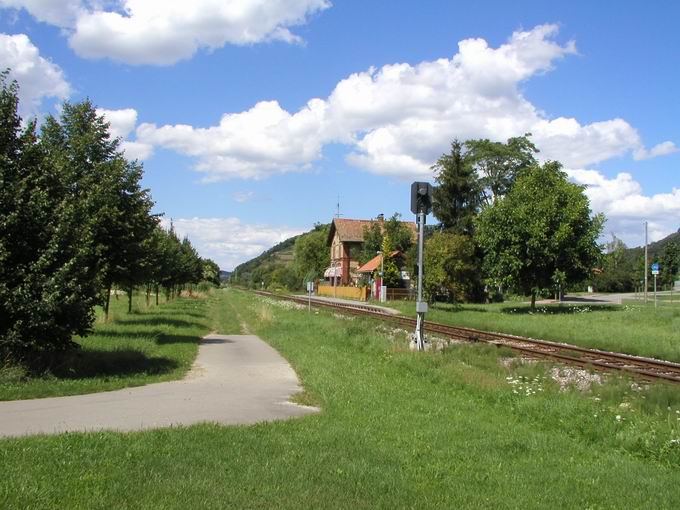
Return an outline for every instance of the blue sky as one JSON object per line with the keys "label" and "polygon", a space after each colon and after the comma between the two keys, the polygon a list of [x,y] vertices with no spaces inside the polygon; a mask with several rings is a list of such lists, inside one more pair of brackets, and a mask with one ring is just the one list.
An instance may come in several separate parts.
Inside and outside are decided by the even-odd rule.
{"label": "blue sky", "polygon": [[487,137],[500,140],[531,131],[543,157],[562,161],[572,180],[586,185],[593,210],[608,215],[607,235],[613,232],[631,246],[642,243],[642,222],[648,219],[653,240],[680,228],[680,101],[676,100],[680,84],[680,4],[669,2],[579,2],[418,2],[297,0],[183,1],[139,0],[0,0],[0,67],[12,67],[22,89],[22,113],[27,116],[54,113],[61,101],[91,98],[122,138],[128,156],[144,159],[145,179],[161,212],[206,255],[228,270],[289,236],[331,219],[339,196],[343,217],[368,218],[400,211],[408,219],[408,189],[413,180],[431,180],[430,166],[454,138]]}

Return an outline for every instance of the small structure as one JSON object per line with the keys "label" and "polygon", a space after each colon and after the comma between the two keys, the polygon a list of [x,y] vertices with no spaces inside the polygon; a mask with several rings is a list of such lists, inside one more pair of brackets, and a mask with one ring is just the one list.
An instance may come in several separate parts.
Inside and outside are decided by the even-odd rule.
{"label": "small structure", "polygon": [[[379,253],[378,255],[361,266],[356,269],[356,273],[365,278],[369,283],[371,287],[371,296],[380,300],[380,294],[383,283],[383,277],[379,274],[382,270],[383,264],[383,254]],[[394,259],[400,271],[401,279],[401,283],[400,288],[394,289],[388,289],[388,298],[390,290],[394,295],[396,290],[403,290],[400,297],[408,296],[408,291],[405,290],[408,286],[410,278],[408,272],[403,271],[404,262],[404,258],[401,251],[395,250],[388,255],[388,259]],[[372,277],[376,274],[376,278]]]}
{"label": "small structure", "polygon": [[[367,220],[334,218],[330,227],[327,244],[330,248],[330,267],[325,270],[324,277],[337,286],[349,286],[356,285],[360,276],[357,271],[359,267],[358,257],[363,245],[364,237],[364,232],[377,222],[384,228],[384,217],[381,213],[376,220]],[[416,234],[416,227],[414,222],[401,222],[412,232],[415,240]]]}

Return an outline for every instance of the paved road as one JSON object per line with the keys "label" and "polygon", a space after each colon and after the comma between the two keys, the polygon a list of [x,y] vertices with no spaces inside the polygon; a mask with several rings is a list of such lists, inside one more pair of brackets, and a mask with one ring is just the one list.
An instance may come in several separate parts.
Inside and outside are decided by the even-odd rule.
{"label": "paved road", "polygon": [[18,401],[0,402],[0,436],[20,436],[29,434],[103,430],[130,431],[178,425],[189,425],[201,422],[214,422],[227,425],[244,424],[302,416],[319,410],[290,403],[289,397],[301,390],[296,374],[287,362],[271,347],[254,335],[209,335],[202,340],[197,359],[191,371],[184,380],[152,384],[145,386],[95,394]]}
{"label": "paved road", "polygon": [[[623,300],[642,301],[643,297],[641,293],[615,293],[603,294],[594,293],[575,296],[565,295],[562,304],[622,304]],[[548,304],[557,303],[553,299],[537,301],[538,304]],[[658,291],[658,296],[670,295],[669,291]],[[653,302],[653,292],[649,291],[648,296],[649,301]],[[675,294],[680,298],[676,290]]]}

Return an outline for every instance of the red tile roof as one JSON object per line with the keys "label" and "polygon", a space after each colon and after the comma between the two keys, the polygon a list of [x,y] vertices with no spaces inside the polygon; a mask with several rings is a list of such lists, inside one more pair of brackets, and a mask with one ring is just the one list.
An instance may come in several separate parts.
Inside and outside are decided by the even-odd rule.
{"label": "red tile roof", "polygon": [[[348,219],[335,218],[331,225],[327,242],[330,245],[335,234],[336,229],[341,242],[363,242],[364,228],[369,229],[373,223],[382,222],[381,220],[370,220]],[[414,222],[402,221],[401,223],[411,230],[415,240],[416,234],[416,225]]]}
{"label": "red tile roof", "polygon": [[[382,259],[382,254],[378,254],[378,255],[357,269],[356,272],[363,273],[371,273],[380,267]],[[397,255],[401,253],[397,250],[392,252],[389,256],[391,259]]]}

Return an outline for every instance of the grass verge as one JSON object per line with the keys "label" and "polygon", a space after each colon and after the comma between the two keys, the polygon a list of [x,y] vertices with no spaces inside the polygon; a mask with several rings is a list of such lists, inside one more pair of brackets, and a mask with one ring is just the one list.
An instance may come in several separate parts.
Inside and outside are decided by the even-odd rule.
{"label": "grass verge", "polygon": [[680,416],[678,389],[661,385],[646,389],[621,379],[584,394],[574,390],[560,392],[542,365],[500,364],[498,358],[511,354],[484,345],[452,347],[437,353],[414,354],[405,350],[404,334],[366,320],[334,317],[331,312],[308,312],[240,292],[230,290],[221,294],[223,311],[237,313],[250,330],[272,343],[295,367],[306,389],[306,400],[322,406],[322,413],[295,420],[244,427],[195,426],[125,434],[108,432],[0,440],[0,508],[325,508],[576,508],[678,508],[680,504],[680,433],[676,416]]}
{"label": "grass verge", "polygon": [[[657,358],[680,362],[680,308],[667,307],[655,309],[649,306],[629,304],[623,305],[553,305],[539,306],[533,312],[527,304],[510,302],[484,305],[474,304],[459,305],[439,304],[431,306],[426,319],[447,324],[471,327],[482,330],[508,333],[540,339],[565,342],[582,346]],[[386,305],[401,311],[404,315],[415,316],[415,306],[414,302],[392,301]]]}
{"label": "grass verge", "polygon": [[111,318],[107,323],[99,313],[93,334],[77,340],[82,348],[69,354],[63,362],[49,373],[39,377],[28,377],[18,368],[5,368],[0,371],[0,400],[13,400],[100,392],[164,381],[180,379],[186,374],[196,357],[199,339],[211,330],[220,327],[231,332],[238,332],[238,324],[228,324],[229,314],[219,314],[217,303],[222,301],[213,296],[201,297],[185,297],[157,306],[146,307],[142,295],[135,297],[133,313],[127,315],[127,299],[111,300]]}

